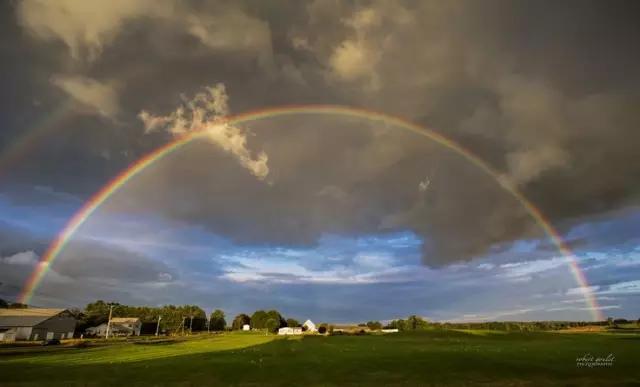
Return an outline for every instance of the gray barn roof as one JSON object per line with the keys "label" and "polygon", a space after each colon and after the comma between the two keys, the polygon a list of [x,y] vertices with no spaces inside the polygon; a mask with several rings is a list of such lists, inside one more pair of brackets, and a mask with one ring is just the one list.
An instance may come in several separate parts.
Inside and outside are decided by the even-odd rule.
{"label": "gray barn roof", "polygon": [[65,309],[54,309],[32,308],[28,308],[24,309],[0,309],[0,328],[19,327],[32,327],[57,315],[65,311]]}

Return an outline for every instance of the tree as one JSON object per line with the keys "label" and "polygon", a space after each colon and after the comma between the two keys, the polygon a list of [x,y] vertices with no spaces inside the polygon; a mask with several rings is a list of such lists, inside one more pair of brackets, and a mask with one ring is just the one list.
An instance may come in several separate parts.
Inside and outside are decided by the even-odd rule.
{"label": "tree", "polygon": [[327,333],[328,327],[329,326],[325,323],[323,323],[319,325],[318,329],[318,333],[323,334]]}
{"label": "tree", "polygon": [[280,327],[280,322],[277,320],[273,318],[268,318],[265,323],[265,327],[269,332],[273,333],[277,332]]}
{"label": "tree", "polygon": [[247,315],[243,313],[241,313],[235,317],[232,323],[232,329],[235,330],[241,330],[245,324],[251,325],[251,318]]}
{"label": "tree", "polygon": [[405,330],[418,330],[423,329],[427,327],[427,322],[421,317],[414,315],[408,317],[404,325],[405,325]]}
{"label": "tree", "polygon": [[26,304],[14,302],[15,303],[10,303],[8,306],[8,308],[13,309],[24,309],[28,308],[28,305]]}
{"label": "tree", "polygon": [[287,326],[287,322],[278,311],[274,310],[270,310],[265,312],[264,310],[258,310],[251,316],[251,320],[253,328],[260,329],[267,328],[266,322],[270,319],[274,319],[277,323],[278,327],[283,327]]}
{"label": "tree", "polygon": [[288,318],[286,321],[288,327],[299,327],[300,325],[299,321],[296,320],[292,318]]}
{"label": "tree", "polygon": [[366,323],[366,325],[367,327],[372,330],[379,330],[382,328],[382,324],[378,321],[370,321]]}
{"label": "tree", "polygon": [[252,327],[256,329],[261,329],[265,328],[265,325],[267,318],[268,320],[266,312],[262,310],[257,310],[259,311],[254,312],[251,318]]}
{"label": "tree", "polygon": [[0,308],[7,308],[9,307],[9,303],[3,299],[0,298]]}
{"label": "tree", "polygon": [[222,331],[225,329],[226,325],[225,315],[223,311],[219,309],[215,309],[212,313],[210,317],[209,324],[210,329],[214,331]]}
{"label": "tree", "polygon": [[278,322],[278,327],[286,327],[287,323],[284,317],[276,310],[270,310],[267,312],[267,318],[272,318]]}

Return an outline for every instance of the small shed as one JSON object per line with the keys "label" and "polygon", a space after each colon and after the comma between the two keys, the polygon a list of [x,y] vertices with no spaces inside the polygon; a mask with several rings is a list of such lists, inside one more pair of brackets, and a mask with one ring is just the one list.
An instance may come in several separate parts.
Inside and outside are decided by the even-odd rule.
{"label": "small shed", "polygon": [[245,324],[242,326],[242,330],[245,331],[250,331],[250,326],[249,324]]}

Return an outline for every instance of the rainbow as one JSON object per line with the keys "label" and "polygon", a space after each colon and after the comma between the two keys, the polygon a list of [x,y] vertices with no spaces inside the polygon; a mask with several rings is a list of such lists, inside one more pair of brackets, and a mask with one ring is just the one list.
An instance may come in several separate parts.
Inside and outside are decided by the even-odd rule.
{"label": "rainbow", "polygon": [[[226,120],[231,124],[243,124],[263,119],[297,114],[316,115],[335,115],[366,119],[372,121],[379,121],[388,125],[393,125],[426,137],[460,155],[496,180],[498,184],[518,201],[550,238],[561,254],[567,258],[571,272],[579,286],[584,290],[585,302],[594,319],[599,321],[604,319],[596,299],[591,291],[586,278],[579,266],[576,258],[559,234],[545,217],[516,187],[511,184],[489,165],[464,147],[438,133],[401,118],[378,112],[356,108],[333,105],[294,105],[269,108],[232,116]],[[114,178],[88,200],[82,207],[68,222],[62,231],[49,246],[42,258],[26,282],[20,295],[19,302],[28,303],[51,266],[74,234],[91,215],[114,193],[152,164],[197,138],[206,135],[206,130],[190,133],[160,147],[133,163]]]}
{"label": "rainbow", "polygon": [[24,134],[11,144],[11,147],[0,155],[0,177],[6,175],[13,167],[20,162],[25,155],[29,154],[33,147],[38,144],[43,137],[50,132],[59,127],[59,124],[69,117],[73,106],[72,100],[60,104],[55,108],[49,114],[38,120],[29,128],[23,131]]}

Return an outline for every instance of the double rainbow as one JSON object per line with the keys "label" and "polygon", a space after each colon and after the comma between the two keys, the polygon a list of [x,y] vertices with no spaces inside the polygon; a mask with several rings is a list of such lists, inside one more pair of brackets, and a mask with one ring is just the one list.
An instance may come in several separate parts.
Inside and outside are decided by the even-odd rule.
{"label": "double rainbow", "polygon": [[[318,115],[322,114],[344,116],[378,121],[410,131],[428,138],[465,158],[493,178],[499,185],[516,199],[549,237],[562,255],[566,257],[572,274],[583,292],[587,306],[594,320],[604,320],[596,299],[591,291],[586,278],[579,266],[577,260],[559,234],[539,210],[515,187],[502,178],[500,174],[484,161],[460,145],[438,133],[401,118],[378,112],[355,108],[331,105],[294,105],[258,110],[230,117],[226,120],[231,124],[242,124],[266,118],[299,114]],[[190,133],[160,147],[133,163],[114,178],[88,200],[76,214],[71,218],[62,231],[50,245],[25,284],[19,298],[21,303],[28,303],[51,266],[78,228],[115,192],[150,165],[197,138],[206,135],[206,131]]]}

